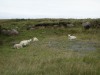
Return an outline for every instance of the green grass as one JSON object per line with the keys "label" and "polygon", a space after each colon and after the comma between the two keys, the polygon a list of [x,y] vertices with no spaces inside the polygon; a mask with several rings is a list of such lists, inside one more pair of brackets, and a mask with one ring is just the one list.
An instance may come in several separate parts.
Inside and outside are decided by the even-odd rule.
{"label": "green grass", "polygon": [[[89,31],[83,31],[80,26],[79,28],[74,28],[50,29],[51,28],[41,29],[32,30],[26,31],[28,30],[23,29],[18,36],[1,36],[0,40],[1,39],[5,39],[3,40],[4,44],[1,46],[0,47],[0,75],[100,75],[100,36],[100,30],[95,30],[90,29]],[[33,38],[35,36],[40,40],[37,42],[32,42],[30,45],[20,49],[15,49],[11,48],[14,46],[11,44],[14,40],[14,42],[20,42],[21,40]],[[72,34],[78,37],[76,38],[78,39],[71,41],[69,41],[67,36],[68,34]],[[92,50],[88,50],[86,49],[90,47],[94,49]],[[76,49],[73,47],[76,46]]]}

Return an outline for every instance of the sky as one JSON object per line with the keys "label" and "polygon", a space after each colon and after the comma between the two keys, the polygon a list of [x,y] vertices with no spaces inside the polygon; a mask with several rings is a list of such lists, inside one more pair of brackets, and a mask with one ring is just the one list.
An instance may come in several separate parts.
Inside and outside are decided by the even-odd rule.
{"label": "sky", "polygon": [[6,19],[21,18],[29,18],[27,19],[31,18],[29,19],[33,18],[31,19],[36,18],[100,18],[100,0],[0,0],[0,19]]}

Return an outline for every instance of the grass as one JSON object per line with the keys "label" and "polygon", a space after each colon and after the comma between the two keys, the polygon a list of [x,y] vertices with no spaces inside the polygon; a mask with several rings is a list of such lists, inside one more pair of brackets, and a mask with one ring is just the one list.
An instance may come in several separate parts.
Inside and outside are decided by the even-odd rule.
{"label": "grass", "polygon": [[[100,32],[99,28],[98,30],[94,30],[90,29],[89,31],[83,31],[80,27],[78,28],[71,28],[53,29],[48,28],[44,29],[40,29],[32,30],[26,31],[28,30],[24,30],[17,36],[2,36],[0,39],[6,39],[2,41],[5,43],[1,46],[0,47],[0,75],[100,75],[100,37],[99,31]],[[19,42],[24,39],[29,39],[33,37],[35,36],[40,40],[37,42],[32,42],[29,46],[19,49],[13,49],[12,46],[11,42]],[[69,41],[67,35],[68,34],[72,34],[76,36],[77,36],[77,40]],[[87,50],[88,47],[90,50]],[[91,49],[92,47],[93,49],[92,51]],[[95,32],[95,31],[96,31],[96,35]]]}

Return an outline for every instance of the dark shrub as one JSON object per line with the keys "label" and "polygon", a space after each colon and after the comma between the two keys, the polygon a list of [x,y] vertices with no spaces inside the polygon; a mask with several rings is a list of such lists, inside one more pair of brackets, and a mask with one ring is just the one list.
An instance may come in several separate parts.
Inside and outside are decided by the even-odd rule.
{"label": "dark shrub", "polygon": [[87,30],[90,29],[91,25],[90,22],[86,22],[81,25],[85,28],[83,29]]}

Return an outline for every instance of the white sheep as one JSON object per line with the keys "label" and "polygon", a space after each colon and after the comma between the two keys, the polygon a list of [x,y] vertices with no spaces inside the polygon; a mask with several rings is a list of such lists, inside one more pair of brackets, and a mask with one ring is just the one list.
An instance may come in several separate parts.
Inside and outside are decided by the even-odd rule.
{"label": "white sheep", "polygon": [[22,44],[18,43],[20,44],[14,44],[14,48],[17,49],[19,49],[23,47]]}
{"label": "white sheep", "polygon": [[29,44],[32,40],[33,39],[28,39],[30,40],[27,40]]}
{"label": "white sheep", "polygon": [[23,46],[25,46],[29,45],[32,40],[33,39],[28,39],[30,40],[24,40],[19,43]]}
{"label": "white sheep", "polygon": [[40,41],[35,37],[33,37],[33,42],[36,41]]}
{"label": "white sheep", "polygon": [[76,38],[76,36],[71,36],[69,33],[68,35],[68,39],[71,40],[77,39]]}

